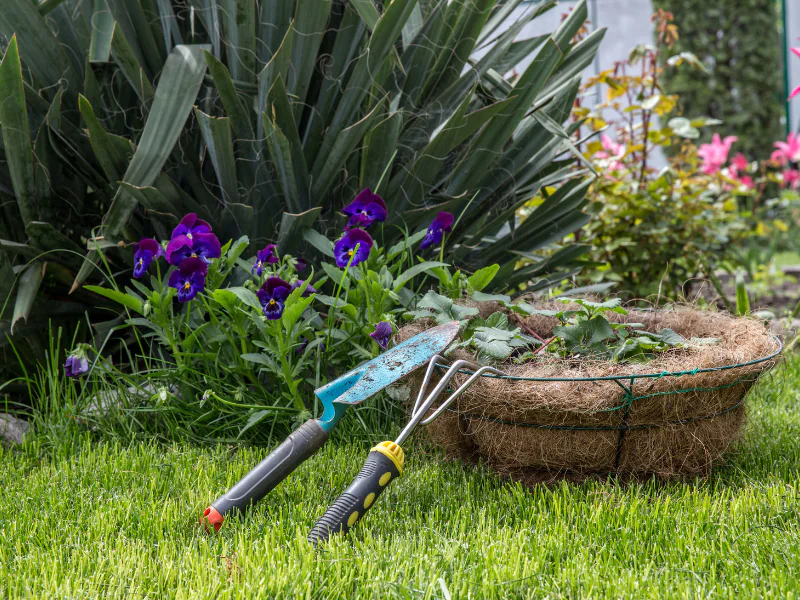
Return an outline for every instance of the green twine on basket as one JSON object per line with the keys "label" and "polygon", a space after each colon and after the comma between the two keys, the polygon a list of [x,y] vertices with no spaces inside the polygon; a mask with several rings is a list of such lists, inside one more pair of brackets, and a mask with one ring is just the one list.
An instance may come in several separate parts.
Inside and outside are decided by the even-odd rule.
{"label": "green twine on basket", "polygon": [[[717,417],[733,411],[743,404],[744,396],[732,405],[712,414],[657,424],[628,425],[627,420],[633,403],[639,400],[660,396],[696,392],[708,392],[726,389],[748,382],[755,382],[756,376],[743,377],[733,382],[712,387],[703,387],[697,386],[638,395],[634,395],[633,388],[636,380],[643,379],[659,380],[665,377],[679,377],[704,373],[721,371],[751,366],[772,360],[782,352],[783,345],[779,338],[772,336],[777,344],[777,350],[768,356],[737,364],[672,372],[653,373],[571,378],[545,377],[524,377],[508,375],[484,374],[483,377],[520,381],[543,382],[578,382],[613,381],[623,389],[623,401],[619,406],[580,413],[586,415],[613,412],[624,409],[620,424],[616,426],[595,426],[547,425],[509,421],[472,413],[460,413],[455,409],[448,407],[448,411],[457,413],[462,417],[487,421],[500,424],[534,428],[570,431],[620,431],[620,436],[618,440],[616,462],[619,461],[624,436],[626,431],[683,425]],[[468,369],[460,369],[460,373],[470,375],[475,372]],[[437,365],[438,369],[445,370],[447,365]],[[452,389],[448,386],[447,392],[452,394]]]}

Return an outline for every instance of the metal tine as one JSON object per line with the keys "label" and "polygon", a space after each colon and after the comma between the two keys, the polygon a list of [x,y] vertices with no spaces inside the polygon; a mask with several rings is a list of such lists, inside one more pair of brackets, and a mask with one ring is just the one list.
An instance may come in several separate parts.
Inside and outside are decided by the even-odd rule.
{"label": "metal tine", "polygon": [[421,404],[421,402],[427,390],[433,371],[436,367],[439,360],[445,360],[440,354],[436,354],[430,359],[416,399],[412,411],[412,417],[416,415]]}
{"label": "metal tine", "polygon": [[[401,432],[395,442],[400,445],[410,434],[419,423],[428,424],[436,418],[462,393],[479,377],[484,373],[489,372],[500,375],[505,375],[504,372],[489,366],[480,366],[467,360],[457,360],[451,365],[438,383],[423,402],[421,401],[427,389],[433,371],[440,356],[436,356],[431,359],[420,389],[410,421]],[[474,372],[465,383],[460,386],[447,400],[443,405],[437,408],[436,412],[427,419],[423,420],[424,415],[446,387],[449,382],[463,367],[471,368]]]}
{"label": "metal tine", "polygon": [[465,366],[474,370],[478,369],[480,365],[461,359],[452,363],[432,392],[427,397],[424,402],[421,402],[422,397],[428,392],[428,388],[433,370],[436,366],[435,359],[438,357],[434,357],[429,365],[422,383],[414,409],[412,412],[412,418],[425,413],[431,404],[431,398],[434,399],[439,396],[448,383],[457,373],[459,369]]}
{"label": "metal tine", "polygon": [[483,373],[490,372],[497,375],[506,375],[506,373],[493,367],[488,366],[484,366],[479,368],[440,406],[436,410],[430,417],[419,422],[420,424],[427,425],[437,418],[451,403],[467,389],[468,389],[475,380],[483,375]]}

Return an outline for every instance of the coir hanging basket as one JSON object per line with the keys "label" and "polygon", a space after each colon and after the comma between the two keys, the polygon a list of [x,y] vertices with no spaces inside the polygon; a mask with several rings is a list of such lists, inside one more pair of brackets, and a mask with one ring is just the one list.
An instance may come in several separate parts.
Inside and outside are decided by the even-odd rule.
{"label": "coir hanging basket", "polygon": [[[745,396],[757,379],[775,365],[782,345],[759,320],[685,307],[675,307],[664,310],[646,311],[632,310],[627,316],[615,315],[613,320],[643,323],[647,332],[669,328],[685,337],[719,338],[718,343],[668,351],[645,363],[618,363],[598,360],[542,357],[526,363],[497,365],[509,376],[486,375],[480,378],[427,428],[431,439],[453,457],[483,460],[500,472],[529,482],[565,476],[572,479],[594,473],[656,474],[662,476],[709,472],[740,433],[745,417]],[[536,315],[525,319],[524,326],[546,340],[559,323],[555,318]],[[431,326],[433,322],[417,321],[398,331],[399,342]],[[467,371],[451,380],[455,390],[471,373]],[[475,359],[461,349],[452,358]],[[412,396],[417,393],[420,379],[412,380]],[[496,307],[482,307],[481,313],[491,313]]]}

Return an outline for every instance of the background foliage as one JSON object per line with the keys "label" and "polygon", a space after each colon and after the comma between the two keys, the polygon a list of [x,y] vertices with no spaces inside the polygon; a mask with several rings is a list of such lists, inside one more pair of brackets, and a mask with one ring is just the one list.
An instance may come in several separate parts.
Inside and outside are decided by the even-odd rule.
{"label": "background foliage", "polygon": [[[783,137],[784,131],[781,121],[784,111],[784,85],[781,75],[781,41],[778,28],[779,3],[772,0],[718,0],[711,2],[700,0],[653,0],[653,6],[673,13],[681,35],[674,48],[677,53],[686,51],[694,53],[707,68],[707,73],[697,70],[670,70],[665,73],[664,86],[668,93],[681,95],[677,111],[690,118],[702,115],[725,122],[718,130],[721,135],[735,135],[739,137],[739,149],[752,158],[768,158],[774,140]],[[703,141],[709,141],[713,132],[704,132]]]}
{"label": "background foliage", "polygon": [[[344,220],[337,212],[362,188],[370,186],[387,200],[390,216],[377,239],[384,247],[427,225],[439,209],[458,215],[446,258],[471,271],[490,263],[502,265],[497,280],[511,286],[528,281],[533,289],[547,286],[579,268],[582,248],[557,243],[586,222],[583,174],[572,171],[570,129],[564,130],[583,69],[591,63],[604,32],[575,38],[587,16],[586,3],[580,2],[553,34],[517,41],[522,28],[556,2],[534,4],[505,32],[498,28],[522,0],[429,0],[376,4],[366,0],[203,1],[103,0],[6,0],[0,13],[0,30],[8,49],[0,70],[0,121],[4,136],[0,156],[0,273],[2,345],[13,328],[20,349],[35,358],[47,348],[47,322],[60,315],[72,326],[87,311],[101,339],[119,320],[96,324],[97,310],[114,306],[80,286],[112,277],[123,287],[130,278],[131,243],[144,234],[165,238],[180,216],[190,211],[209,221],[224,239],[246,234],[257,249],[267,240],[278,242],[279,253],[314,252],[303,242],[316,232],[339,231]],[[518,227],[514,212],[546,184],[553,192],[534,216]],[[502,75],[531,53],[537,57],[517,80]]]}
{"label": "background foliage", "polygon": [[[663,80],[678,73],[704,73],[704,66],[693,53],[677,50],[678,41],[685,38],[670,13],[659,9],[653,16],[657,44],[634,46],[626,59],[588,79],[583,90],[590,92],[603,84],[606,99],[593,107],[577,105],[573,115],[601,137],[585,144],[587,157],[601,174],[592,184],[589,193],[596,218],[575,235],[591,246],[590,256],[596,265],[577,276],[581,283],[616,282],[615,292],[627,298],[645,298],[654,294],[672,298],[689,298],[709,280],[727,308],[734,309],[714,273],[735,272],[744,265],[753,281],[759,268],[779,249],[786,249],[796,237],[788,232],[795,221],[798,178],[795,153],[776,149],[770,160],[752,161],[741,153],[742,139],[714,137],[712,144],[698,144],[704,130],[725,125],[722,121],[700,114],[668,118],[680,101],[681,95],[668,92]],[[670,157],[664,168],[654,168],[651,158],[658,150],[667,150]],[[771,144],[766,148],[789,147],[788,143]]]}

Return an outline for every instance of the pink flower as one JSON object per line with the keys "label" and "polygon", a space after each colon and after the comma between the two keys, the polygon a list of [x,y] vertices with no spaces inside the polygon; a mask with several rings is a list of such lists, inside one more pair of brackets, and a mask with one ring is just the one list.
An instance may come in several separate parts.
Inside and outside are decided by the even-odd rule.
{"label": "pink flower", "polygon": [[626,149],[625,146],[614,141],[607,135],[603,134],[601,137],[601,143],[605,151],[609,153],[610,155],[618,157],[622,157],[625,153]]}
{"label": "pink flower", "polygon": [[595,157],[602,160],[607,160],[611,159],[608,164],[608,169],[614,171],[622,169],[624,166],[620,160],[626,153],[626,149],[625,145],[617,143],[604,133],[601,137],[601,142],[603,150],[595,153]]}
{"label": "pink flower", "polygon": [[740,186],[748,190],[754,189],[755,185],[754,180],[750,176],[742,174],[747,172],[749,165],[745,157],[742,153],[738,153],[731,161],[728,171],[731,178],[739,182]]}
{"label": "pink flower", "polygon": [[787,161],[796,162],[800,161],[800,136],[796,137],[793,133],[789,133],[786,143],[779,141],[774,143],[774,145],[783,156],[785,160],[783,164]]}
{"label": "pink flower", "polygon": [[770,158],[770,162],[778,166],[785,166],[788,162],[787,158],[781,150],[776,150],[772,152]]}
{"label": "pink flower", "polygon": [[734,173],[746,172],[748,168],[748,163],[746,159],[742,153],[737,153],[737,155],[732,159],[731,163],[731,167]]}
{"label": "pink flower", "polygon": [[784,171],[782,175],[783,179],[782,187],[786,188],[797,189],[800,185],[800,171],[793,169],[789,169]]}
{"label": "pink flower", "polygon": [[702,170],[704,174],[712,174],[718,172],[726,162],[731,146],[739,139],[735,136],[726,136],[723,141],[718,134],[714,134],[711,144],[702,144],[697,153],[703,161]]}
{"label": "pink flower", "polygon": [[[798,86],[798,87],[791,91],[790,95],[788,96],[788,100],[791,100],[796,96],[800,94],[800,86]],[[792,52],[799,57],[800,57],[800,48],[791,48]]]}

